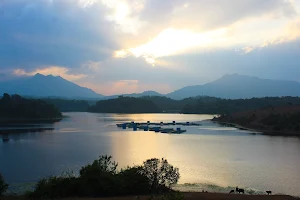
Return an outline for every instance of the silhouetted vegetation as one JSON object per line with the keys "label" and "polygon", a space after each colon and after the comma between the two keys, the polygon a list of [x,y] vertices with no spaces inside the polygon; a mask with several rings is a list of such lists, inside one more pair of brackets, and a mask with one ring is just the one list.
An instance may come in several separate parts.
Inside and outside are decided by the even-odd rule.
{"label": "silhouetted vegetation", "polygon": [[75,100],[59,99],[55,99],[45,98],[47,99],[42,99],[48,103],[55,105],[61,112],[85,112],[87,111],[89,106],[90,106],[89,102],[85,100]]}
{"label": "silhouetted vegetation", "polygon": [[241,99],[223,99],[211,97],[201,97],[199,98],[193,98],[195,102],[188,103],[182,110],[183,113],[192,114],[190,113],[201,114],[226,114],[236,112],[261,108],[273,106],[298,105],[300,105],[300,97],[267,97],[263,98]]}
{"label": "silhouetted vegetation", "polygon": [[6,184],[4,179],[2,175],[1,174],[0,172],[0,195],[1,197],[4,193],[4,191],[5,193],[8,187],[8,184]]}
{"label": "silhouetted vegetation", "polygon": [[0,121],[4,122],[17,121],[26,121],[34,119],[48,119],[61,118],[62,116],[58,109],[53,105],[49,104],[42,100],[26,99],[18,95],[13,95],[11,96],[5,93],[0,101]]}
{"label": "silhouetted vegetation", "polygon": [[270,133],[278,133],[280,132],[284,134],[295,134],[300,133],[300,106],[294,105],[289,105],[287,106],[276,106],[278,107],[271,106],[259,109],[248,111],[233,113],[221,116],[221,117],[214,119],[215,121],[231,123],[241,125],[245,127],[259,130]]}
{"label": "silhouetted vegetation", "polygon": [[159,112],[174,113],[199,114],[227,114],[240,111],[251,110],[271,106],[300,105],[300,97],[270,97],[246,99],[224,99],[213,97],[201,96],[188,98],[181,100],[176,100],[161,96],[146,96],[138,98],[134,97],[126,97],[120,96],[120,98],[97,101],[76,100],[56,99],[43,99],[47,102],[55,105],[62,112],[87,112],[85,111],[101,113],[161,113]]}
{"label": "silhouetted vegetation", "polygon": [[102,100],[97,102],[95,106],[91,106],[88,110],[89,112],[104,113],[158,113],[162,112],[153,102],[153,101],[141,98],[127,97],[120,96],[119,98],[106,100]]}
{"label": "silhouetted vegetation", "polygon": [[167,191],[171,191],[170,186],[178,182],[179,176],[179,171],[171,165],[164,159],[152,159],[145,161],[143,165],[141,166],[128,167],[119,171],[117,169],[117,163],[113,161],[111,156],[101,156],[91,164],[82,167],[78,176],[73,175],[57,177],[51,177],[40,180],[37,184],[35,190],[28,196],[35,198],[57,198],[81,196],[90,197],[100,197],[124,195],[137,195],[155,193],[159,193]]}
{"label": "silhouetted vegetation", "polygon": [[161,160],[155,158],[145,161],[141,172],[141,173],[147,177],[149,179],[151,188],[154,191],[160,190],[162,185],[164,189],[165,188],[170,188],[170,186],[176,183],[180,177],[178,168],[174,168],[173,166],[169,165],[167,160],[162,158]]}

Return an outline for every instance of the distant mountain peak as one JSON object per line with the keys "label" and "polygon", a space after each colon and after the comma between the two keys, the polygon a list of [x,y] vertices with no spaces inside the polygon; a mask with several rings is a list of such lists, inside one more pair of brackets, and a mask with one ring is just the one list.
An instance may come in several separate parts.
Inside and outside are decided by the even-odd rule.
{"label": "distant mountain peak", "polygon": [[244,98],[263,97],[300,96],[300,83],[295,81],[291,81],[277,80],[266,79],[234,73],[235,74],[227,74],[216,80],[206,84],[202,85],[184,87],[169,94],[166,96],[175,99],[181,99],[190,97],[201,96],[208,96],[224,98],[233,99]]}
{"label": "distant mountain peak", "polygon": [[33,76],[28,77],[25,79],[19,79],[15,81],[6,82],[2,82],[0,88],[0,93],[18,94],[24,96],[47,97],[54,97],[71,98],[94,99],[103,97],[103,95],[98,94],[92,90],[88,88],[82,87],[70,81],[66,80],[60,76],[45,75],[38,73]]}

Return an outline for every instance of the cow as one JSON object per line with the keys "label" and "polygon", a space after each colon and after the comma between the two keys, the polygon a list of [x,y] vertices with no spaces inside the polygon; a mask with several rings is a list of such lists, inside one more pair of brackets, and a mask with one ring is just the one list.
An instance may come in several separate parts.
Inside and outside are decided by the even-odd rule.
{"label": "cow", "polygon": [[229,194],[234,193],[234,190],[231,190],[229,193]]}
{"label": "cow", "polygon": [[272,195],[272,191],[267,191],[265,192],[269,195]]}
{"label": "cow", "polygon": [[237,191],[240,195],[240,193],[244,194],[245,190],[244,192],[244,189],[243,189],[236,187],[236,193]]}

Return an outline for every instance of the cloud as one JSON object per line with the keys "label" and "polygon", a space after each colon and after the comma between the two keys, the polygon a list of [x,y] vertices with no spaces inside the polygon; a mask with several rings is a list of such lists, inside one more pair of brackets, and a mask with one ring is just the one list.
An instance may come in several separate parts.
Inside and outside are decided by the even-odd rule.
{"label": "cloud", "polygon": [[227,73],[237,73],[270,78],[283,78],[295,80],[300,80],[297,70],[300,35],[299,20],[300,2],[293,0],[192,0],[37,0],[10,0],[0,1],[0,72],[7,74],[13,71],[20,75],[31,75],[38,73],[61,75],[65,78],[81,85],[91,87],[98,92],[106,94],[117,93],[139,92],[154,89],[164,93],[188,85],[200,84],[211,81]]}
{"label": "cloud", "polygon": [[15,69],[13,72],[14,75],[19,76],[33,76],[38,73],[41,74],[45,75],[49,75],[60,76],[70,81],[75,81],[83,78],[87,76],[88,75],[82,74],[73,74],[69,73],[69,69],[64,67],[54,66],[50,66],[48,67],[35,69],[34,71],[28,72],[27,72],[23,69]]}
{"label": "cloud", "polygon": [[82,1],[63,0],[65,1],[55,0],[50,1],[42,0],[39,1],[35,0],[31,1],[17,0],[15,1],[4,1],[0,8],[0,61],[1,59],[0,68],[22,66],[22,68],[32,69],[42,65],[66,65],[72,67],[79,67],[81,63],[91,60],[102,60],[110,57],[114,49],[118,48],[117,39],[113,25],[105,19],[106,9],[99,3],[92,6],[88,6],[90,1],[85,1],[84,8],[78,4]]}
{"label": "cloud", "polygon": [[244,48],[243,53],[248,53],[264,43],[268,40],[268,45],[273,45],[269,41],[284,37],[289,38],[291,34],[284,32],[285,28],[297,15],[296,6],[293,1],[277,0],[268,0],[264,1],[254,0],[247,0],[243,1],[237,0],[231,0],[230,2],[223,0],[217,0],[207,1],[201,0],[195,1],[191,0],[183,1],[158,1],[155,0],[151,1],[143,1],[142,11],[135,13],[139,18],[140,21],[146,22],[141,34],[145,33],[150,38],[139,43],[133,42],[133,44],[128,43],[126,48],[115,51],[115,57],[123,58],[129,55],[133,55],[137,57],[143,57],[145,61],[152,65],[156,65],[156,58],[184,54],[188,52],[204,52],[214,50],[219,50],[225,48]]}
{"label": "cloud", "polygon": [[222,46],[224,42],[227,42],[225,37],[227,33],[227,29],[220,29],[203,33],[195,33],[191,31],[187,30],[178,30],[169,28],[161,32],[159,35],[149,42],[140,46],[132,48],[125,50],[120,50],[115,52],[116,57],[122,58],[127,57],[129,53],[137,57],[144,57],[146,61],[151,64],[155,64],[155,58],[179,54],[186,50],[193,48],[208,48],[214,46]]}

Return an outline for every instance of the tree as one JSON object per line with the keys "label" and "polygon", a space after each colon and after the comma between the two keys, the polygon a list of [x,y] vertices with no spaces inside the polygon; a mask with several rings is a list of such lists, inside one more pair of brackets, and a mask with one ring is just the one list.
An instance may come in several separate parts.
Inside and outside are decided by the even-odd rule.
{"label": "tree", "polygon": [[148,194],[150,190],[150,187],[148,178],[140,173],[142,169],[142,167],[140,166],[136,166],[132,167],[128,167],[124,169],[121,170],[118,174],[118,179],[120,182],[121,188],[121,194],[124,195],[131,195],[136,194],[134,195],[141,194]]}
{"label": "tree", "polygon": [[2,175],[0,173],[0,195],[1,197],[3,193],[6,192],[7,188],[8,188],[8,184],[6,184]]}
{"label": "tree", "polygon": [[149,180],[151,187],[152,191],[155,192],[161,189],[165,188],[169,188],[178,181],[180,177],[179,170],[178,168],[174,167],[170,164],[169,164],[167,160],[163,158],[160,160],[156,158],[151,158],[153,159],[149,159],[143,163],[143,167],[141,171],[142,174],[146,176]]}
{"label": "tree", "polygon": [[83,167],[80,171],[80,177],[83,190],[83,195],[88,196],[106,196],[117,195],[118,193],[119,183],[120,182],[116,181],[116,176],[117,172],[116,170],[118,165],[116,162],[112,161],[112,157],[110,156],[104,155],[106,156],[100,156],[98,160],[94,160],[94,162],[93,163]]}

